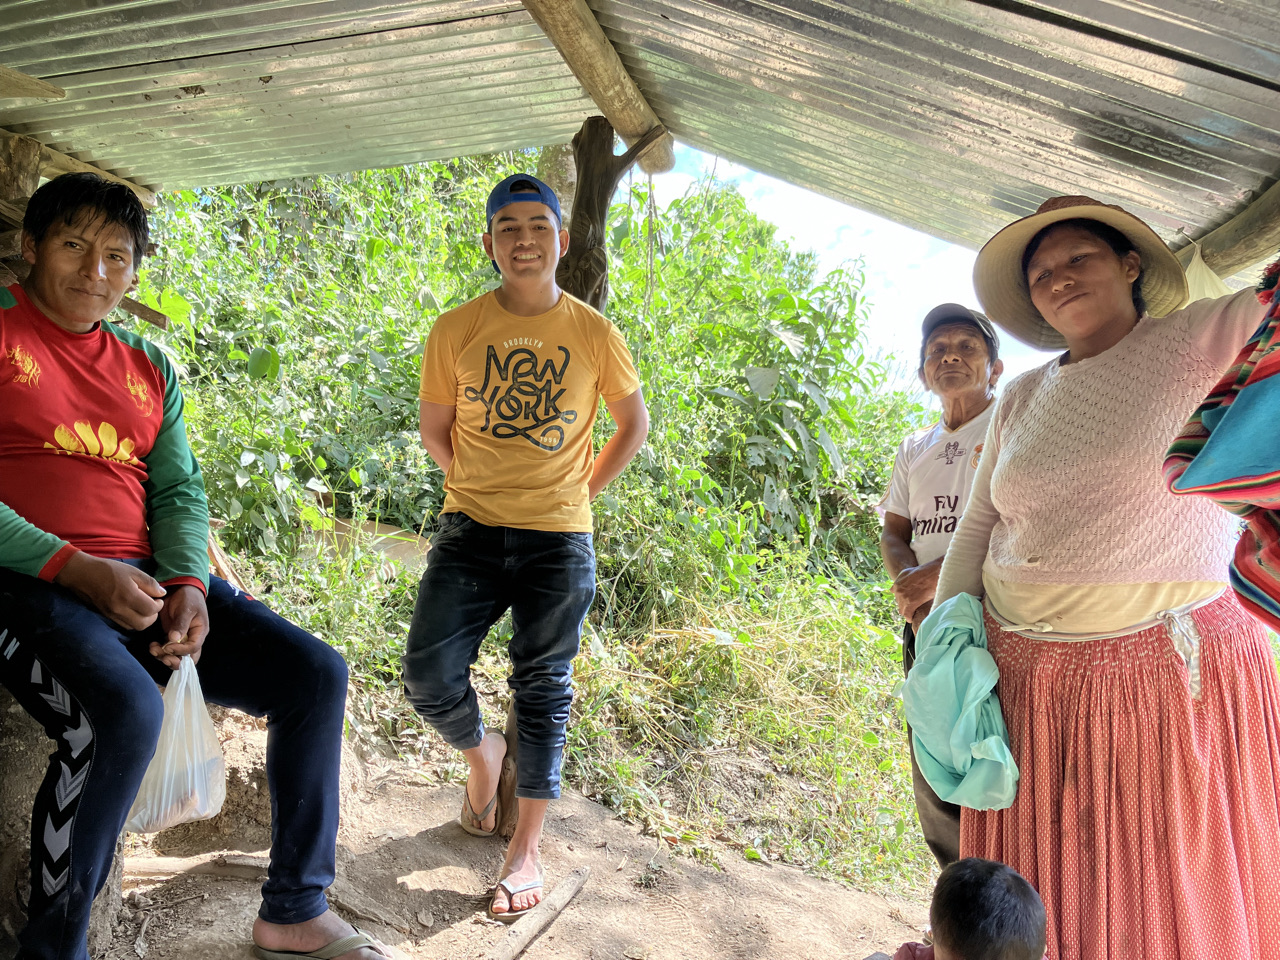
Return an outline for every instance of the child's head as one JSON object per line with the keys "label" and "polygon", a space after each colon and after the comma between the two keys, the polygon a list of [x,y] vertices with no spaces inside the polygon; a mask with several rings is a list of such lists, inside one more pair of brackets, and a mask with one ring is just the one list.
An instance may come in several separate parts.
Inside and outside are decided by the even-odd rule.
{"label": "child's head", "polygon": [[930,912],[936,960],[1043,960],[1046,944],[1046,915],[1040,896],[1023,877],[1007,865],[978,858],[966,858],[950,865],[942,872],[935,887]]}

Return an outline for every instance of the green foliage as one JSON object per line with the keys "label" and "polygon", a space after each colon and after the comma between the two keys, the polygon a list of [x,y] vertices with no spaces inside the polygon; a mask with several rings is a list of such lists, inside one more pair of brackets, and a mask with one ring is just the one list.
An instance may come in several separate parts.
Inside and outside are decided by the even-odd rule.
{"label": "green foliage", "polygon": [[[600,594],[589,618],[566,774],[670,840],[701,849],[716,835],[755,859],[784,858],[865,882],[923,876],[929,858],[914,829],[899,714],[890,693],[900,666],[877,549],[878,523],[871,508],[885,486],[896,442],[920,417],[913,399],[887,389],[885,370],[859,349],[866,307],[858,261],[817,281],[813,255],[791,253],[731,186],[705,179],[658,216],[647,186],[635,184],[610,210],[611,315],[635,353],[653,423],[649,441],[629,470],[595,501]],[[378,520],[429,533],[443,498],[442,475],[422,450],[417,431],[419,370],[423,341],[436,315],[492,287],[497,279],[478,242],[488,187],[534,158],[510,154],[352,175],[184,192],[163,205],[155,228],[163,250],[144,273],[140,296],[175,321],[162,341],[184,371],[188,427],[223,534],[280,610],[345,653],[356,677],[348,713],[353,730],[431,757],[440,742],[398,698],[398,663],[413,605],[413,579],[387,575],[379,558],[361,546],[336,557],[316,544],[335,516]],[[497,684],[508,624],[497,626],[477,668]],[[729,756],[749,758],[753,779],[725,773]],[[598,442],[613,429],[601,416]]]}

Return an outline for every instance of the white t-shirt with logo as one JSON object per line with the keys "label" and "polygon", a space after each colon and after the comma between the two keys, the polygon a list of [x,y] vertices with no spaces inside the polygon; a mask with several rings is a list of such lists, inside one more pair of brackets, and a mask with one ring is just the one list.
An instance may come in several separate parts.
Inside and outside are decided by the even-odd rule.
{"label": "white t-shirt with logo", "polygon": [[877,508],[881,514],[894,513],[912,520],[911,546],[920,565],[944,556],[966,504],[994,406],[992,401],[982,413],[952,431],[947,430],[942,420],[905,438],[898,450],[888,491]]}

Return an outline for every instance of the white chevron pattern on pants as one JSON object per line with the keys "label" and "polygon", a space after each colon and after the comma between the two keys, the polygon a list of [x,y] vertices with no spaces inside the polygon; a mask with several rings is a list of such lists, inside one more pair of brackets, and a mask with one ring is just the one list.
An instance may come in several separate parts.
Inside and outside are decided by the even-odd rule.
{"label": "white chevron pattern on pants", "polygon": [[82,752],[92,740],[92,731],[87,717],[82,714],[79,726],[73,729],[69,727],[65,729],[63,737],[72,749],[71,757],[76,760]]}
{"label": "white chevron pattern on pants", "polygon": [[73,820],[69,820],[61,829],[55,829],[51,817],[47,817],[43,837],[45,847],[49,854],[51,861],[57,861],[68,849]]}
{"label": "white chevron pattern on pants", "polygon": [[55,791],[56,801],[60,812],[65,810],[69,803],[79,795],[91,765],[87,762],[74,776],[65,763],[61,763],[62,770]]}
{"label": "white chevron pattern on pants", "polygon": [[42,883],[46,896],[52,896],[56,894],[66,885],[69,874],[69,867],[65,869],[55,877],[51,873],[48,866],[44,865],[42,868],[43,879]]}

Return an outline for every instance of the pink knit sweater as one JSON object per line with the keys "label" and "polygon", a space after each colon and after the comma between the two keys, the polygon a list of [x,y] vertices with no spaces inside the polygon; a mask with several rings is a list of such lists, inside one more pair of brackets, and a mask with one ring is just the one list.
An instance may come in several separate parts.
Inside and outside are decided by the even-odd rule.
{"label": "pink knit sweater", "polygon": [[982,596],[982,571],[999,580],[1024,583],[1089,584],[1225,581],[1238,526],[1234,517],[1205,499],[1170,495],[1160,472],[1169,443],[1261,321],[1264,310],[1250,289],[1222,299],[1200,301],[1161,320],[1145,316],[1122,341],[1102,354],[1064,366],[1054,360],[1013,380],[996,404],[967,508],[948,550],[940,575],[935,605],[962,591]]}

